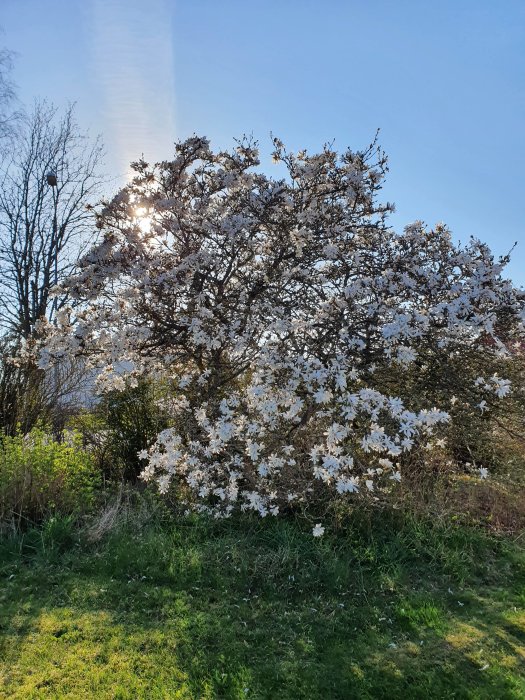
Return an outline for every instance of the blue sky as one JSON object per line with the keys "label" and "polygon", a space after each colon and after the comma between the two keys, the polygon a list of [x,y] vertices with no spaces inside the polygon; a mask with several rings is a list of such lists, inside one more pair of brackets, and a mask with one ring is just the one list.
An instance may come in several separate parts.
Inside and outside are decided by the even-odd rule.
{"label": "blue sky", "polygon": [[396,202],[397,211],[391,222],[398,228],[419,217],[431,225],[444,220],[463,242],[472,234],[489,243],[497,255],[519,242],[508,271],[517,284],[525,284],[525,222],[521,212],[525,196],[525,2],[518,0],[406,0],[314,1],[302,0],[147,0],[0,0],[1,43],[18,52],[14,72],[21,98],[28,103],[36,96],[47,97],[59,105],[76,100],[80,125],[104,136],[107,152],[106,170],[124,182],[128,162],[143,153],[148,159],[168,159],[174,140],[195,133],[207,135],[216,146],[228,146],[236,136],[251,132],[261,142],[264,168],[270,172],[270,131],[279,136],[290,148],[314,150],[332,139],[338,148],[366,146],[380,127],[382,144],[390,158],[390,171],[383,198]]}

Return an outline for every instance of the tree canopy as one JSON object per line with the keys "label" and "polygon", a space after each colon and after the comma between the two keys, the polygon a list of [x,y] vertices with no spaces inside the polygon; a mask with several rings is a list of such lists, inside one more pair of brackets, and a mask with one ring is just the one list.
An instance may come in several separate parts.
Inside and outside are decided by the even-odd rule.
{"label": "tree canopy", "polygon": [[171,424],[143,454],[145,480],[156,480],[162,492],[175,482],[195,495],[187,500],[198,509],[225,515],[237,507],[266,514],[321,493],[345,494],[387,488],[402,477],[404,460],[420,442],[441,441],[457,404],[479,416],[511,392],[511,382],[500,373],[523,329],[524,295],[501,275],[507,259],[495,260],[487,246],[474,238],[465,245],[456,244],[444,224],[431,229],[417,221],[398,234],[387,223],[393,205],[377,201],[388,163],[376,140],[365,150],[337,153],[327,144],[320,153],[291,153],[275,138],[273,159],[286,167],[287,176],[275,179],[259,171],[258,147],[250,140],[240,140],[232,151],[213,152],[206,138],[194,137],[176,145],[175,159],[152,166],[142,161],[134,163],[135,178],[99,210],[96,222],[103,236],[59,289],[81,304],[74,314],[63,308],[56,327],[42,322],[48,338],[40,360],[42,367],[61,356],[82,355],[97,369],[99,390],[124,388],[145,375],[161,378],[176,390],[169,402]]}

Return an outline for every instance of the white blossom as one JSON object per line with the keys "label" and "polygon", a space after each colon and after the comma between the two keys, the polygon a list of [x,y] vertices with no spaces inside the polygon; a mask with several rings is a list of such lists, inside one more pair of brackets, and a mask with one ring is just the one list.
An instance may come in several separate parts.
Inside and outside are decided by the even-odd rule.
{"label": "white blossom", "polygon": [[324,534],[325,530],[325,528],[320,524],[322,523],[317,523],[314,527],[312,531],[313,536],[316,537],[320,537]]}
{"label": "white blossom", "polygon": [[[287,153],[279,140],[274,141],[274,155],[289,174],[277,180],[257,171],[259,151],[250,140],[239,142],[231,153],[211,151],[207,138],[193,137],[177,145],[173,160],[138,168],[135,179],[98,213],[102,240],[87,253],[63,288],[80,303],[77,311],[63,310],[55,326],[42,319],[38,328],[45,343],[38,362],[43,369],[65,357],[81,357],[96,376],[99,392],[127,389],[142,376],[164,381],[174,392],[167,400],[170,425],[139,458],[144,460],[143,479],[155,482],[163,492],[179,482],[193,494],[186,507],[226,517],[237,508],[272,516],[290,502],[306,503],[322,488],[339,497],[375,491],[382,484],[400,481],[406,455],[415,445],[445,446],[443,429],[453,419],[444,408],[458,404],[470,412],[485,411],[511,393],[511,381],[490,371],[472,381],[472,375],[450,395],[447,370],[434,369],[441,406],[429,391],[413,396],[397,378],[404,373],[420,380],[438,357],[437,368],[459,361],[470,348],[482,347],[486,357],[503,366],[509,355],[506,340],[497,336],[499,315],[517,323],[525,319],[523,295],[501,276],[502,266],[479,240],[457,246],[444,225],[429,229],[417,221],[398,234],[385,221],[393,206],[375,201],[387,161],[375,143],[366,151],[337,154],[328,146],[315,155]],[[149,226],[136,226],[137,211],[147,211]],[[321,536],[325,529],[318,523],[313,535]]]}

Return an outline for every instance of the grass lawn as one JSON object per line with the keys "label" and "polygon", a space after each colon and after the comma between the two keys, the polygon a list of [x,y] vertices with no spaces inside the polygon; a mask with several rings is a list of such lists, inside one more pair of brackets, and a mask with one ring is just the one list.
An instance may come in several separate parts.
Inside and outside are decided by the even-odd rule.
{"label": "grass lawn", "polygon": [[236,520],[220,522],[193,519],[122,528],[96,544],[90,544],[59,523],[2,544],[0,550],[0,698],[133,698],[266,698],[270,699],[431,698],[525,698],[525,553],[517,542],[461,527],[440,527],[378,514],[372,526],[362,514],[352,518],[344,530],[316,539],[300,524],[281,521]]}

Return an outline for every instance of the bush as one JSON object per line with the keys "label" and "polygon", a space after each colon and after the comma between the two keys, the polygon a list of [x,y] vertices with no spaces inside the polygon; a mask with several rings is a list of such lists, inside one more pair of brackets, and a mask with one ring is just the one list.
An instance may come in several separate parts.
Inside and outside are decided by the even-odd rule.
{"label": "bush", "polygon": [[444,224],[430,230],[418,220],[397,234],[386,221],[392,205],[377,200],[388,161],[375,141],[365,151],[336,153],[327,145],[319,154],[291,153],[275,138],[274,160],[281,163],[284,178],[277,180],[253,169],[260,165],[256,143],[240,141],[232,152],[212,152],[207,139],[194,137],[176,145],[175,159],[150,166],[142,161],[134,164],[135,178],[96,215],[102,237],[63,286],[73,299],[81,301],[82,312],[64,308],[53,324],[43,320],[38,330],[44,343],[38,365],[47,368],[64,357],[79,356],[95,373],[99,392],[126,391],[145,379],[164,377],[178,391],[169,411],[169,425],[148,449],[141,450],[144,480],[156,482],[161,492],[188,493],[187,507],[221,516],[252,509],[262,516],[286,512],[292,504],[316,504],[358,493],[377,498],[403,479],[411,485],[427,461],[419,457],[433,448],[438,458],[448,449],[451,463],[486,478],[494,460],[488,420],[502,416],[501,402],[520,390],[508,367],[524,338],[525,294],[502,276],[508,256],[496,260],[487,246],[477,239],[457,245]]}
{"label": "bush", "polygon": [[159,432],[167,426],[166,419],[159,401],[159,388],[150,382],[142,381],[137,386],[128,388],[123,392],[114,391],[105,396],[97,407],[96,414],[102,417],[107,427],[108,451],[113,467],[113,476],[117,476],[126,481],[136,482],[145,465],[138,457],[139,452],[150,447]]}
{"label": "bush", "polygon": [[165,387],[146,381],[140,381],[136,387],[130,387],[121,392],[113,391],[103,396],[93,409],[79,414],[69,421],[69,425],[81,433],[85,444],[93,455],[99,469],[105,480],[113,483],[122,481],[136,483],[144,466],[138,455],[140,451],[149,448],[154,441],[158,433],[168,425],[166,411],[161,400],[166,391]]}
{"label": "bush", "polygon": [[4,436],[0,448],[0,524],[18,527],[28,523],[37,523],[54,516],[64,516],[85,511],[93,504],[97,479],[93,457],[83,448],[80,433],[66,432],[63,441],[58,441],[40,428],[35,428],[25,435]]}

